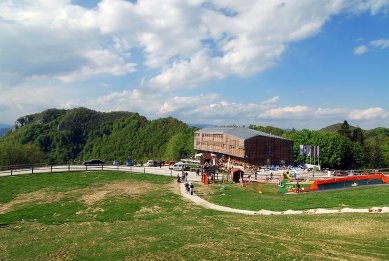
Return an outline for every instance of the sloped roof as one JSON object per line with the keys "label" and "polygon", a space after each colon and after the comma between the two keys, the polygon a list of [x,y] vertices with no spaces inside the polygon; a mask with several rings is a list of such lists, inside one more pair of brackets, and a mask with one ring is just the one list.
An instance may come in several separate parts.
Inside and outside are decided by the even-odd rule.
{"label": "sloped roof", "polygon": [[206,127],[195,132],[198,133],[204,133],[223,134],[227,134],[233,136],[234,136],[243,140],[249,139],[253,137],[260,136],[275,138],[281,139],[288,140],[288,139],[274,135],[251,129],[242,127]]}

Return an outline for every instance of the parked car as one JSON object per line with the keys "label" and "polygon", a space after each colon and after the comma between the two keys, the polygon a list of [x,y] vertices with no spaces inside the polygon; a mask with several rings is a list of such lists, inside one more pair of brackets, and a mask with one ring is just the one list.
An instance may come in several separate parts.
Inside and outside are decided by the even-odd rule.
{"label": "parked car", "polygon": [[104,161],[97,159],[93,159],[85,161],[84,160],[83,165],[100,165],[104,164]]}
{"label": "parked car", "polygon": [[179,163],[175,163],[172,167],[173,170],[180,170],[178,171],[186,170],[187,168],[186,164],[182,162],[177,162]]}
{"label": "parked car", "polygon": [[348,176],[348,172],[346,171],[335,170],[333,175],[336,176]]}
{"label": "parked car", "polygon": [[169,169],[173,169],[173,165],[175,164],[175,161],[169,161],[168,164]]}
{"label": "parked car", "polygon": [[119,166],[120,165],[120,161],[118,160],[114,160],[112,164],[115,166]]}
{"label": "parked car", "polygon": [[132,159],[128,159],[126,162],[126,166],[134,166],[134,161]]}
{"label": "parked car", "polygon": [[146,166],[150,167],[153,166],[157,166],[157,162],[154,160],[148,160],[148,163],[147,161]]}

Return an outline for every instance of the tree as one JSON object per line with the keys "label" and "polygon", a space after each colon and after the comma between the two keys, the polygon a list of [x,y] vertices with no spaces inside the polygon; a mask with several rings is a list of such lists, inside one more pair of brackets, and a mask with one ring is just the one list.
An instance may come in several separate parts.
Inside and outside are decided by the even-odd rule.
{"label": "tree", "polygon": [[345,120],[341,126],[340,130],[338,132],[340,135],[345,137],[349,139],[351,139],[352,138],[351,133],[350,126],[346,120]]}
{"label": "tree", "polygon": [[359,128],[354,129],[352,133],[352,141],[358,142],[359,144],[363,146],[364,144],[364,136],[363,131],[362,129],[358,127]]}
{"label": "tree", "polygon": [[45,162],[45,154],[41,151],[37,145],[31,143],[24,145],[17,144],[1,143],[0,146],[0,165],[2,166],[32,164]]}

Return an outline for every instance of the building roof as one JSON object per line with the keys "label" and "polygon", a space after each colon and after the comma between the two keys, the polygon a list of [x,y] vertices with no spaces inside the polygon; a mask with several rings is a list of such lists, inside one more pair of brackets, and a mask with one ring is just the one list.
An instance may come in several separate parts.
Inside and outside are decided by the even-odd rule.
{"label": "building roof", "polygon": [[274,135],[255,130],[243,127],[206,127],[195,132],[198,133],[204,133],[223,134],[227,134],[233,136],[234,136],[243,140],[249,139],[253,137],[260,136],[275,138],[280,139],[288,140],[288,139]]}

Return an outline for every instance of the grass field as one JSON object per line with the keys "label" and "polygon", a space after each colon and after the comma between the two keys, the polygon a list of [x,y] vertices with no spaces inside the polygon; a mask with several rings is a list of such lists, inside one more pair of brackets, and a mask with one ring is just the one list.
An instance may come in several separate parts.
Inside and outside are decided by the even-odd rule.
{"label": "grass field", "polygon": [[177,184],[170,177],[109,172],[90,172],[88,173],[72,173],[46,174],[0,178],[0,260],[202,260],[206,259],[219,260],[234,260],[238,259],[259,260],[282,259],[310,259],[331,260],[335,259],[364,260],[389,260],[389,227],[387,214],[354,214],[279,216],[248,216],[211,211],[194,205],[178,196]]}
{"label": "grass field", "polygon": [[[285,194],[277,193],[276,184],[263,184],[259,185],[254,183],[244,185],[246,187],[240,187],[236,184],[214,184],[207,186],[198,186],[197,190],[203,198],[213,203],[238,209],[257,210],[263,209],[277,211],[285,211],[289,209],[298,210],[302,210],[318,208],[339,209],[347,207],[352,208],[363,208],[383,206],[389,206],[389,185],[354,188],[319,192],[312,192],[296,194]],[[263,194],[258,193],[259,189]]]}

